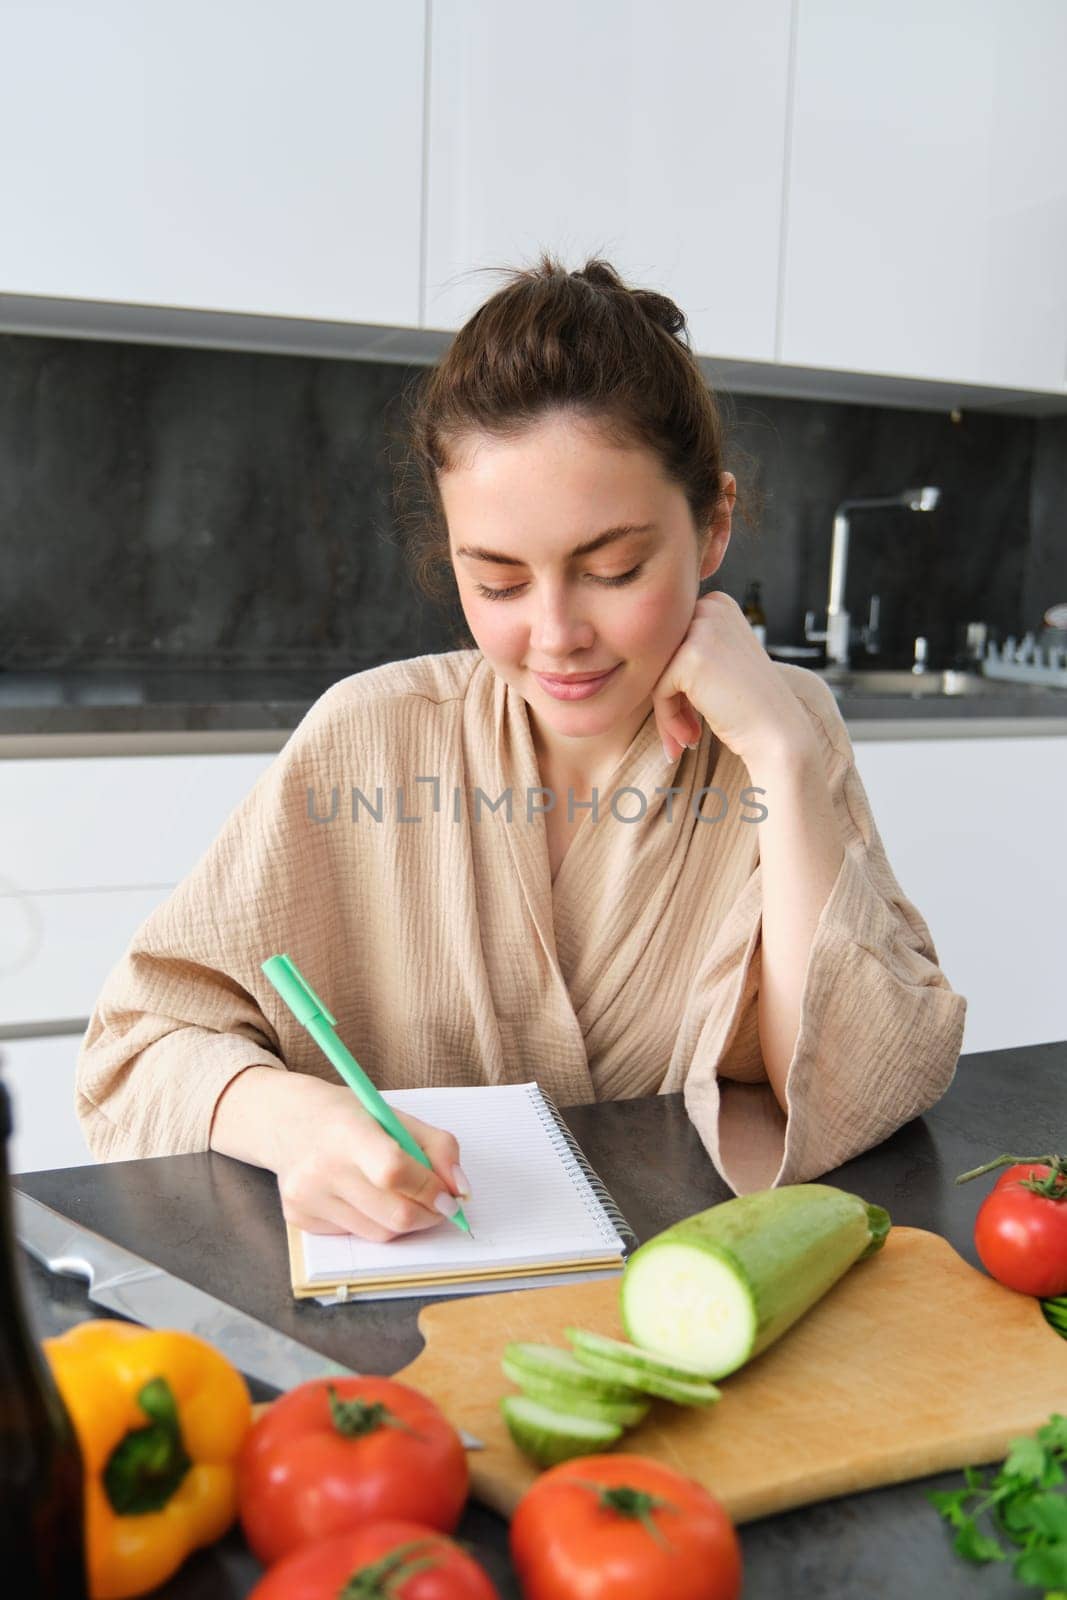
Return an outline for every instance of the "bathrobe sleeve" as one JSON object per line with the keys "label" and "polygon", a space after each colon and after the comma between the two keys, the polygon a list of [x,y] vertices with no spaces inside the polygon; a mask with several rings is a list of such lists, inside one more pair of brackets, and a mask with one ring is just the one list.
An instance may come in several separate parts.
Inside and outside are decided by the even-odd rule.
{"label": "bathrobe sleeve", "polygon": [[313,705],[282,751],[229,816],[211,846],[167,898],[136,929],[125,952],[106,977],[82,1041],[76,1067],[75,1106],[89,1148],[98,1159],[122,1159],[207,1150],[215,1107],[225,1088],[244,1068],[255,1065],[284,1069],[295,1043],[285,1018],[278,1019],[284,1040],[265,1014],[276,997],[259,964],[270,955],[291,951],[309,982],[316,986],[331,930],[330,877],[324,833],[307,825],[306,784],[314,781],[317,748],[326,740],[333,690]]}
{"label": "bathrobe sleeve", "polygon": [[888,862],[855,761],[847,730],[830,690],[813,674],[790,667],[791,684],[811,716],[822,749],[834,811],[845,847],[844,858],[815,929],[804,983],[799,1030],[785,1085],[788,1116],[781,1108],[768,1081],[760,1050],[757,1015],[760,974],[760,866],[756,867],[720,933],[699,983],[706,999],[701,1031],[683,1087],[686,1109],[719,1173],[736,1193],[814,1180],[877,1144],[940,1100],[952,1081],[962,1045],[967,1000],[953,990],[941,969],[929,927],[899,885]]}

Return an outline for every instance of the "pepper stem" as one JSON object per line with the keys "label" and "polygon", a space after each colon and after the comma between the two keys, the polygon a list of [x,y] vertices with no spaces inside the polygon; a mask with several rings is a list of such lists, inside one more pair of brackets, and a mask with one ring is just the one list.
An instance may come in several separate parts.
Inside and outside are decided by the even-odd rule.
{"label": "pepper stem", "polygon": [[143,1386],[138,1395],[138,1404],[149,1420],[146,1426],[128,1432],[111,1453],[103,1472],[104,1488],[113,1510],[120,1515],[139,1515],[160,1510],[168,1503],[193,1464],[184,1447],[175,1398],[167,1380],[158,1376]]}

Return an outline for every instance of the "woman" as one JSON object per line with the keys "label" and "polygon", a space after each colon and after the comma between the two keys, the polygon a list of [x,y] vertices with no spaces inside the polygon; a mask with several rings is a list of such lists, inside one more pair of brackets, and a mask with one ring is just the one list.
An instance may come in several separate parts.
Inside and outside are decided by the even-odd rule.
{"label": "woman", "polygon": [[286,951],[336,1015],[340,1034],[380,1088],[538,1080],[561,1104],[679,1091],[714,1165],[736,1192],[815,1178],[877,1143],[944,1094],[959,1056],[966,1003],[944,979],[926,923],[901,891],[886,860],[833,695],[814,673],[770,661],[731,598],[699,591],[726,555],[737,484],[722,462],[722,425],[671,300],[628,287],[600,260],[570,274],[550,256],[516,275],[469,320],[417,396],[410,445],[434,512],[419,571],[439,561],[452,573],[475,647],[386,664],[341,680],[319,699],[192,872],[141,926],[103,988],[80,1051],[77,1100],[88,1143],[102,1159],[213,1149],[277,1172],[285,1217],[303,1228],[382,1240],[439,1222],[468,1190],[455,1138],[408,1116],[434,1170],[408,1159],[366,1114],[263,977],[260,962]]}

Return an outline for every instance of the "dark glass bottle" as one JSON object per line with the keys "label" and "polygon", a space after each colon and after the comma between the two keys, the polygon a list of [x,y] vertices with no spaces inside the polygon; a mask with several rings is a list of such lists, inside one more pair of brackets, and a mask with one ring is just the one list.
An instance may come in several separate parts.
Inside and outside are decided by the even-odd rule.
{"label": "dark glass bottle", "polygon": [[23,1303],[17,1268],[7,1150],[12,1127],[10,1097],[0,1081],[0,1558],[9,1592],[39,1600],[89,1600],[85,1556],[83,1466],[76,1434],[45,1357],[32,1336]]}

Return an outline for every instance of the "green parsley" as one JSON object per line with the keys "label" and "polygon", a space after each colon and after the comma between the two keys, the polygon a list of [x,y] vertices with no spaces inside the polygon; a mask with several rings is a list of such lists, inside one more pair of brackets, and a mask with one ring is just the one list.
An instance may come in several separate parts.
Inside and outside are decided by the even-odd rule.
{"label": "green parsley", "polygon": [[[987,1485],[983,1471],[970,1467],[963,1469],[967,1487],[956,1491],[927,1491],[927,1499],[957,1531],[953,1547],[962,1557],[976,1563],[1013,1560],[1013,1572],[1023,1586],[1044,1588],[1044,1600],[1067,1600],[1067,1493],[1064,1488],[1067,1457],[1067,1416],[1056,1412],[1033,1436],[1022,1436],[1012,1441],[1007,1458]],[[1044,1304],[1060,1311],[1067,1327],[1067,1296]],[[1022,1550],[1014,1558],[995,1535],[1000,1533]],[[977,1519],[987,1513],[995,1533],[983,1531]],[[979,1501],[967,1509],[967,1501]]]}

